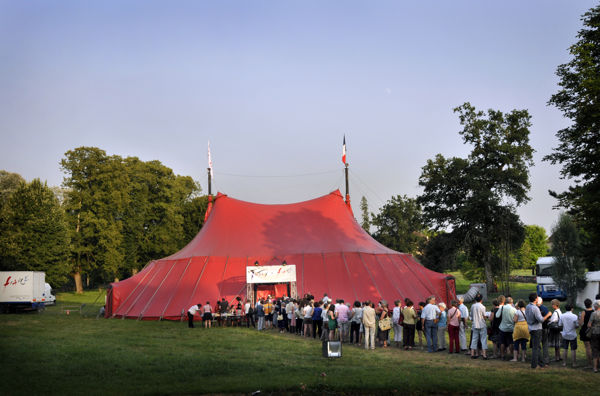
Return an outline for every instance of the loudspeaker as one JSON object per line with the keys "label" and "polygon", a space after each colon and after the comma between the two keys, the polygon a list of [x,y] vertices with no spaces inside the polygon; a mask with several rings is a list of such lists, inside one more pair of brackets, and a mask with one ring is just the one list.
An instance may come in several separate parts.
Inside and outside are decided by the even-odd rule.
{"label": "loudspeaker", "polygon": [[339,341],[324,341],[322,345],[323,352],[323,356],[326,357],[333,358],[337,358],[342,357],[342,343]]}

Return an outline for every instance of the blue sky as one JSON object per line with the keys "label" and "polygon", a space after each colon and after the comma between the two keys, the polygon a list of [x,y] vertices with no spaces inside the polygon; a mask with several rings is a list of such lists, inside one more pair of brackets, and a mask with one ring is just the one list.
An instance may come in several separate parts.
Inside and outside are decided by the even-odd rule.
{"label": "blue sky", "polygon": [[569,60],[568,47],[575,42],[581,14],[598,3],[593,1],[428,1],[414,2],[392,1],[184,1],[20,2],[0,0],[0,169],[17,172],[29,180],[37,177],[59,186],[63,177],[58,164],[66,151],[83,145],[100,147],[109,153],[160,161],[179,174],[194,176],[206,188],[206,144],[211,141],[216,189],[239,199],[264,203],[297,202],[343,188],[342,137],[346,135],[351,173],[351,193],[356,213],[361,196],[366,196],[372,212],[397,193],[416,197],[421,166],[436,154],[465,156],[470,149],[460,141],[458,120],[452,109],[468,100],[479,109],[528,109],[532,116],[531,143],[535,150],[535,167],[531,169],[531,202],[519,209],[523,222],[551,228],[558,215],[547,189],[563,190],[569,183],[559,178],[559,167],[540,161],[557,143],[554,133],[569,123],[555,108],[545,105],[557,88],[556,66]]}

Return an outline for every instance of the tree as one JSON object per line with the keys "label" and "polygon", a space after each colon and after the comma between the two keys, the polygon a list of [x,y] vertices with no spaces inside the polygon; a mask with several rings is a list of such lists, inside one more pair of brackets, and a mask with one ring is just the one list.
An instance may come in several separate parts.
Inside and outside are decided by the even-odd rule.
{"label": "tree", "polygon": [[401,252],[416,254],[421,252],[425,239],[425,228],[420,207],[415,199],[398,195],[390,200],[383,206],[378,214],[372,216],[372,225],[376,227],[373,237],[379,242],[391,249]]}
{"label": "tree", "polygon": [[0,209],[9,198],[12,193],[19,188],[21,184],[25,182],[25,181],[19,174],[15,173],[11,173],[4,170],[0,170]]}
{"label": "tree", "polygon": [[526,225],[524,229],[525,234],[523,243],[520,248],[518,254],[518,263],[521,268],[534,269],[539,257],[547,256],[548,252],[548,238],[545,230],[543,227],[535,225]]}
{"label": "tree", "polygon": [[456,262],[458,245],[454,238],[453,233],[442,232],[434,233],[425,245],[422,256],[420,259],[421,263],[426,267],[437,272],[443,272],[456,269]]}
{"label": "tree", "polygon": [[483,267],[488,288],[493,289],[494,272],[499,272],[493,264],[503,242],[508,237],[511,241],[510,246],[516,249],[520,244],[514,247],[514,237],[520,234],[519,229],[522,225],[516,213],[516,207],[528,201],[527,193],[530,187],[528,170],[532,163],[533,150],[529,144],[530,115],[527,110],[514,110],[507,114],[491,109],[486,112],[478,111],[468,102],[453,110],[458,114],[463,129],[460,133],[464,143],[473,146],[468,158],[446,158],[439,154],[424,166],[419,181],[424,190],[418,201],[422,205],[426,222],[436,229],[451,229],[454,238],[464,250],[470,263]]}
{"label": "tree", "polygon": [[566,292],[568,301],[572,304],[575,303],[577,292],[585,287],[585,274],[586,270],[585,265],[581,259],[581,249],[579,232],[572,218],[568,214],[562,213],[552,231],[552,255],[555,259],[555,263],[552,267],[552,278],[556,285]]}
{"label": "tree", "polygon": [[[72,270],[78,292],[82,291],[82,274],[96,281],[105,282],[134,273],[152,260],[172,254],[189,242],[189,230],[184,228],[186,219],[192,217],[187,211],[200,191],[200,186],[191,177],[175,175],[171,169],[156,161],[144,162],[135,157],[108,156],[105,151],[94,147],[80,147],[66,153],[61,165],[66,175],[64,182],[65,203],[71,236]],[[197,225],[201,224],[198,219],[193,219]]]}
{"label": "tree", "polygon": [[46,280],[55,288],[60,287],[66,282],[69,273],[68,256],[68,233],[63,210],[53,193],[46,184],[35,178],[31,183],[20,182],[19,187],[11,194],[6,203],[0,210],[0,270],[46,271]]}
{"label": "tree", "polygon": [[360,206],[362,217],[361,226],[368,234],[370,231],[370,218],[369,214],[367,198],[363,195],[360,202]]}
{"label": "tree", "polygon": [[572,57],[570,62],[558,66],[556,73],[560,80],[558,85],[562,88],[550,98],[549,104],[557,107],[565,117],[572,121],[571,125],[558,131],[556,135],[560,143],[551,154],[544,157],[546,161],[562,165],[561,174],[563,178],[571,179],[574,183],[566,191],[559,193],[550,190],[551,195],[558,199],[558,206],[568,209],[578,223],[586,232],[588,236],[584,249],[587,253],[586,258],[589,264],[600,265],[600,190],[600,116],[600,42],[600,5],[585,13],[582,18],[584,28],[578,32],[578,41],[568,49]]}

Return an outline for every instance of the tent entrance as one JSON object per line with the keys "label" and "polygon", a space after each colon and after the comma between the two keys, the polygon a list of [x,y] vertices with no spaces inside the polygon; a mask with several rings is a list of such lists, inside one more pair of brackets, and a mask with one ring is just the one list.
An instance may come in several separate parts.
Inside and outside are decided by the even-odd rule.
{"label": "tent entrance", "polygon": [[272,283],[270,284],[254,284],[254,300],[265,299],[269,296],[273,297],[277,299],[281,298],[285,296],[290,296],[291,286],[290,288],[290,283]]}
{"label": "tent entrance", "polygon": [[297,294],[296,285],[296,265],[271,265],[269,266],[250,266],[246,267],[247,283],[247,294],[246,299],[253,304],[259,299],[266,298],[270,295],[276,298],[280,298],[284,296],[296,298]]}

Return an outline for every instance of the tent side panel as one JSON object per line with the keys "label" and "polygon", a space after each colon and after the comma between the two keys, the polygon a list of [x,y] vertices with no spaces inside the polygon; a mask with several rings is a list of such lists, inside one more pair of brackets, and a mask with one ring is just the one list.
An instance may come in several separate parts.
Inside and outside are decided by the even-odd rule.
{"label": "tent side panel", "polygon": [[224,276],[219,283],[220,295],[226,299],[230,304],[234,302],[235,298],[239,296],[245,301],[246,287],[246,269],[247,257],[230,257],[228,260]]}
{"label": "tent side panel", "polygon": [[[304,257],[304,276],[303,283],[304,287],[302,291],[298,290],[301,298],[304,294],[309,293],[316,297],[314,299],[321,299],[324,293],[328,293],[328,295],[332,295],[329,290],[328,282],[326,278],[325,265],[323,261],[323,256],[320,254],[306,254]],[[298,278],[299,274],[297,272],[297,284],[299,285],[302,283],[300,278]]]}
{"label": "tent side panel", "polygon": [[172,260],[171,262],[173,266],[167,276],[162,283],[154,296],[153,296],[149,306],[142,313],[145,318],[159,318],[172,295],[179,279],[186,266],[188,259],[181,259],[174,262]]}
{"label": "tent side panel", "polygon": [[376,255],[372,254],[362,254],[361,256],[372,278],[374,283],[382,298],[386,300],[389,304],[399,297],[397,290],[390,280],[389,278],[391,270],[382,266],[377,259]]}
{"label": "tent side panel", "polygon": [[173,265],[173,261],[160,261],[156,266],[156,271],[148,281],[138,296],[137,296],[128,310],[124,312],[125,316],[136,318],[140,316],[150,300],[155,294],[171,268]]}
{"label": "tent side panel", "polygon": [[194,290],[190,293],[186,308],[186,311],[192,304],[209,301],[213,308],[216,308],[215,303],[223,297],[220,293],[220,287],[228,260],[227,257],[214,257],[209,257],[204,270]]}
{"label": "tent side panel", "polygon": [[[114,316],[119,317],[129,316],[128,313],[139,298],[140,295],[147,286],[147,283],[154,277],[161,267],[158,262],[154,262],[146,267],[145,267],[144,271],[137,274],[133,277],[113,285],[113,306]],[[129,291],[128,289],[135,281],[135,285]],[[116,300],[120,304],[114,304]],[[130,285],[128,281],[133,281]],[[125,282],[128,282],[127,286]]]}
{"label": "tent side panel", "polygon": [[358,253],[344,253],[344,257],[350,274],[351,282],[356,293],[359,301],[364,301],[369,300],[374,301],[378,301],[380,297],[362,260]]}
{"label": "tent side panel", "polygon": [[[179,320],[183,314],[184,316],[190,306],[196,303],[205,303],[206,299],[199,301],[193,301],[193,303],[188,305],[189,300],[197,281],[205,266],[207,257],[194,257],[188,266],[187,270],[183,277],[180,281],[172,298],[165,310],[163,315],[164,319]],[[214,304],[213,300],[210,304]]]}
{"label": "tent side panel", "polygon": [[328,285],[329,286],[328,295],[333,297],[335,299],[343,299],[347,302],[352,302],[356,299],[356,295],[353,289],[346,266],[343,260],[341,253],[328,253],[323,255],[325,263],[325,272],[322,274],[327,277]]}

